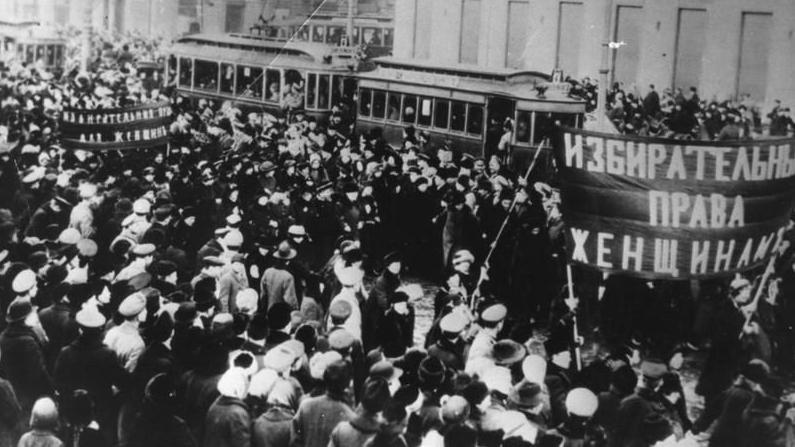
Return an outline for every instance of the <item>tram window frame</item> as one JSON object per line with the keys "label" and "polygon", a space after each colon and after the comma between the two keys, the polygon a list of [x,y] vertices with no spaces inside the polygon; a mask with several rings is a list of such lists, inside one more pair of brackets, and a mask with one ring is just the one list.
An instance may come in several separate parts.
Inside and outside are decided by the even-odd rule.
{"label": "tram window frame", "polygon": [[[368,46],[372,46],[379,47],[383,46],[383,39],[382,28],[376,27],[362,27],[362,39]],[[378,39],[378,43],[371,43],[371,41],[376,38]],[[370,32],[370,39],[367,39],[367,33]]]}
{"label": "tram window frame", "polygon": [[[221,94],[231,95],[235,95],[236,90],[236,73],[237,69],[235,64],[222,62],[220,70],[221,70],[221,77],[219,87]],[[231,68],[231,83],[227,83],[227,81],[230,81],[227,71]]]}
{"label": "tram window frame", "polygon": [[63,54],[64,46],[62,45],[56,45],[55,48],[55,63],[54,65],[58,66],[62,65],[63,61]]}
{"label": "tram window frame", "polygon": [[305,42],[310,41],[311,33],[310,27],[307,25],[303,26],[300,26],[296,31],[294,35],[296,40]]}
{"label": "tram window frame", "polygon": [[[401,122],[405,124],[415,124],[417,121],[417,109],[418,99],[416,95],[403,95],[403,99],[401,107]],[[413,118],[409,120],[406,115],[406,110],[409,106],[413,108]]]}
{"label": "tram window frame", "polygon": [[[332,25],[327,27],[327,33],[326,35],[327,43],[330,43],[334,45],[339,45],[341,40],[346,33],[345,28],[341,26]],[[332,29],[335,33],[332,38]]]}
{"label": "tram window frame", "polygon": [[[275,69],[270,68],[265,70],[265,92],[264,101],[271,103],[280,103],[281,101],[282,89],[284,88],[283,83],[283,78],[281,70]],[[275,99],[271,99],[270,92],[270,86],[274,84],[275,82],[278,86],[278,90],[277,90]],[[276,78],[275,81],[272,76],[275,72]]]}
{"label": "tram window frame", "polygon": [[[318,74],[318,101],[317,103],[318,109],[325,110],[330,109],[331,105],[331,89],[332,91],[331,74]],[[324,86],[326,91],[324,93],[323,91]]]}
{"label": "tram window frame", "polygon": [[317,73],[311,72],[307,73],[306,82],[305,107],[309,109],[315,109],[317,102],[317,77],[318,77]]}
{"label": "tram window frame", "polygon": [[33,45],[25,45],[25,59],[27,63],[34,63],[35,61],[35,49]]}
{"label": "tram window frame", "polygon": [[[372,98],[371,117],[382,120],[386,118],[387,102],[387,92],[383,90],[373,90]],[[378,115],[377,113],[380,105],[380,112]],[[380,96],[381,101],[378,100]]]}
{"label": "tram window frame", "polygon": [[[362,88],[359,90],[358,101],[358,115],[361,117],[368,118],[372,116],[372,105],[373,91],[368,88]],[[365,109],[367,113],[364,113]]]}
{"label": "tram window frame", "polygon": [[344,96],[344,77],[337,75],[332,75],[331,92],[331,108],[341,103]]}
{"label": "tram window frame", "polygon": [[[434,118],[434,99],[430,97],[418,96],[417,109],[416,115],[417,117],[417,126],[432,127]],[[429,112],[427,115],[427,121],[423,121],[423,115],[422,110],[426,100],[430,103]]]}
{"label": "tram window frame", "polygon": [[390,48],[394,46],[394,28],[383,28],[382,30],[383,40],[383,44],[382,46]]}
{"label": "tram window frame", "polygon": [[[434,102],[434,110],[433,127],[438,129],[442,129],[446,130],[450,128],[450,117],[451,101],[446,99],[440,99],[436,98]],[[440,110],[444,110],[444,125],[442,126],[440,122],[440,118],[442,118],[439,114]]]}
{"label": "tram window frame", "polygon": [[[194,89],[198,89],[204,91],[213,92],[217,93],[219,89],[220,68],[220,64],[217,62],[199,59],[195,59],[193,66],[193,83]],[[200,84],[199,80],[205,78],[202,74],[203,69],[205,68],[212,71],[213,66],[215,67],[214,72],[215,70],[214,77],[215,79],[214,84],[214,88],[200,87],[199,84]],[[208,81],[212,79],[209,73],[206,77]]]}
{"label": "tram window frame", "polygon": [[326,27],[323,25],[312,25],[312,42],[325,43],[326,41]]}
{"label": "tram window frame", "polygon": [[46,63],[49,67],[55,65],[55,45],[46,45],[45,56],[46,54]]}
{"label": "tram window frame", "polygon": [[43,59],[46,63],[46,46],[42,44],[38,44],[36,45],[35,46],[35,61],[37,62]]}
{"label": "tram window frame", "polygon": [[[453,100],[451,101],[450,114],[449,127],[451,132],[466,133],[467,117],[467,102]],[[460,128],[455,128],[453,124],[456,124],[453,119],[455,110],[456,107],[463,108],[463,114]]]}
{"label": "tram window frame", "polygon": [[577,114],[571,113],[557,113],[553,112],[552,115],[553,123],[560,121],[561,125],[569,127],[576,127],[577,119]]}
{"label": "tram window frame", "polygon": [[[236,86],[235,91],[237,96],[243,97],[249,99],[262,100],[264,91],[263,67],[261,67],[246,65],[237,65],[236,76]],[[245,77],[245,70],[250,69],[250,75]],[[249,96],[244,94],[250,89],[251,93]],[[251,78],[251,82],[247,81]],[[243,80],[244,77],[248,79]]]}
{"label": "tram window frame", "polygon": [[[533,125],[532,127],[533,119],[533,112],[525,110],[517,110],[515,120],[516,125],[514,131],[515,139],[515,143],[520,144],[530,144],[531,139],[532,135]],[[521,123],[525,123],[526,127],[526,138],[521,136],[519,131]]]}
{"label": "tram window frame", "polygon": [[[470,135],[477,136],[482,136],[483,132],[485,113],[485,108],[483,104],[473,103],[469,103],[467,107],[466,133]],[[472,112],[473,108],[480,109],[480,116],[478,129],[474,132],[471,128],[473,123],[472,118],[473,120]]]}
{"label": "tram window frame", "polygon": [[[178,61],[177,86],[193,89],[193,73],[194,69],[193,65],[193,58],[181,57]],[[187,63],[187,70],[183,70],[183,67],[185,67],[185,63]],[[188,82],[183,82],[186,80]]]}
{"label": "tram window frame", "polygon": [[[543,137],[540,138],[539,133],[539,125],[540,117],[544,117],[544,120],[548,121],[550,125],[550,129],[554,124],[554,115],[550,112],[540,112],[535,111],[534,114],[533,124],[533,128],[532,145],[540,145],[543,141]],[[545,116],[549,113],[549,117]]]}
{"label": "tram window frame", "polygon": [[[400,122],[400,118],[402,107],[402,94],[394,92],[388,92],[386,107],[386,120],[394,122]],[[391,107],[392,109],[392,98],[397,98],[396,118],[392,118]]]}
{"label": "tram window frame", "polygon": [[353,30],[353,35],[354,45],[359,45],[360,43],[362,34],[361,27],[354,27]]}

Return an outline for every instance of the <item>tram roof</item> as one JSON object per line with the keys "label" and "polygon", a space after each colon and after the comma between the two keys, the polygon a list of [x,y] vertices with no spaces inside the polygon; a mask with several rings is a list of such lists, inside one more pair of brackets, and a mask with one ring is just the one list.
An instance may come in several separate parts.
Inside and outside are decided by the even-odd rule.
{"label": "tram roof", "polygon": [[[465,64],[437,64],[430,61],[383,57],[374,59],[377,68],[372,71],[359,74],[359,78],[392,83],[409,84],[425,87],[449,89],[537,101],[574,102],[583,102],[568,96],[568,84],[551,84],[551,76],[540,72],[502,68],[486,68]],[[547,87],[544,97],[540,98],[535,89],[537,85]]]}
{"label": "tram roof", "polygon": [[[270,65],[293,68],[338,70],[347,68],[347,64],[335,60],[334,56],[333,47],[322,43],[289,41],[282,39],[271,39],[262,37],[233,34],[195,34],[182,38],[171,47],[171,52],[179,56],[194,57],[206,60],[241,63],[257,66]],[[327,62],[330,57],[331,61]]]}
{"label": "tram roof", "polygon": [[66,39],[58,35],[55,29],[51,27],[41,25],[35,21],[23,21],[17,22],[4,20],[0,20],[0,36],[10,37],[21,43],[42,44],[65,44]]}

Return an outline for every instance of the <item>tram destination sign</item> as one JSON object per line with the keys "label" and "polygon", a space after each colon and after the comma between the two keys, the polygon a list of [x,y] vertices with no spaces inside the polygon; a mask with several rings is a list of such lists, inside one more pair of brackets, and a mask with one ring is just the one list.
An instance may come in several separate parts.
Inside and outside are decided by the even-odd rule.
{"label": "tram destination sign", "polygon": [[574,263],[650,279],[681,279],[723,276],[761,265],[780,247],[795,203],[795,140],[787,139],[728,142],[703,142],[631,137],[561,127],[556,148],[556,160],[560,174],[563,218],[566,225],[566,243],[569,260]]}

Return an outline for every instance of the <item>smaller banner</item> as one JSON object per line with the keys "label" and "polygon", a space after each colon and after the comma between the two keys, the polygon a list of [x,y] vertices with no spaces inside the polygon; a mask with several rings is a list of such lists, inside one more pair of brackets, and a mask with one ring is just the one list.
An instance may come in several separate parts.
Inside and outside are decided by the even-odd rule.
{"label": "smaller banner", "polygon": [[162,102],[125,108],[107,109],[84,109],[66,108],[61,115],[60,129],[62,142],[65,148],[89,150],[123,150],[141,148],[149,148],[164,145],[168,142],[168,129],[171,113],[171,108],[168,102]]}
{"label": "smaller banner", "polygon": [[555,150],[562,195],[562,213],[566,228],[568,256],[571,262],[650,279],[686,279],[728,275],[763,264],[782,242],[795,201],[795,140],[762,140],[739,142],[702,142],[631,137],[561,127]]}

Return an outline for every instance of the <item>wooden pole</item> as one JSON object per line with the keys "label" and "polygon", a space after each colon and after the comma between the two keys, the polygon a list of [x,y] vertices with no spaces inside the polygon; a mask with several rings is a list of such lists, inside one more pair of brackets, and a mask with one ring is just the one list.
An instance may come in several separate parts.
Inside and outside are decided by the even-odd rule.
{"label": "wooden pole", "polygon": [[[579,341],[579,335],[577,318],[576,307],[570,307],[572,314],[572,327],[574,342],[575,364],[577,371],[582,370],[582,359]],[[573,288],[573,281],[571,265],[567,263],[566,268],[567,272],[568,294],[570,301],[575,299]]]}

